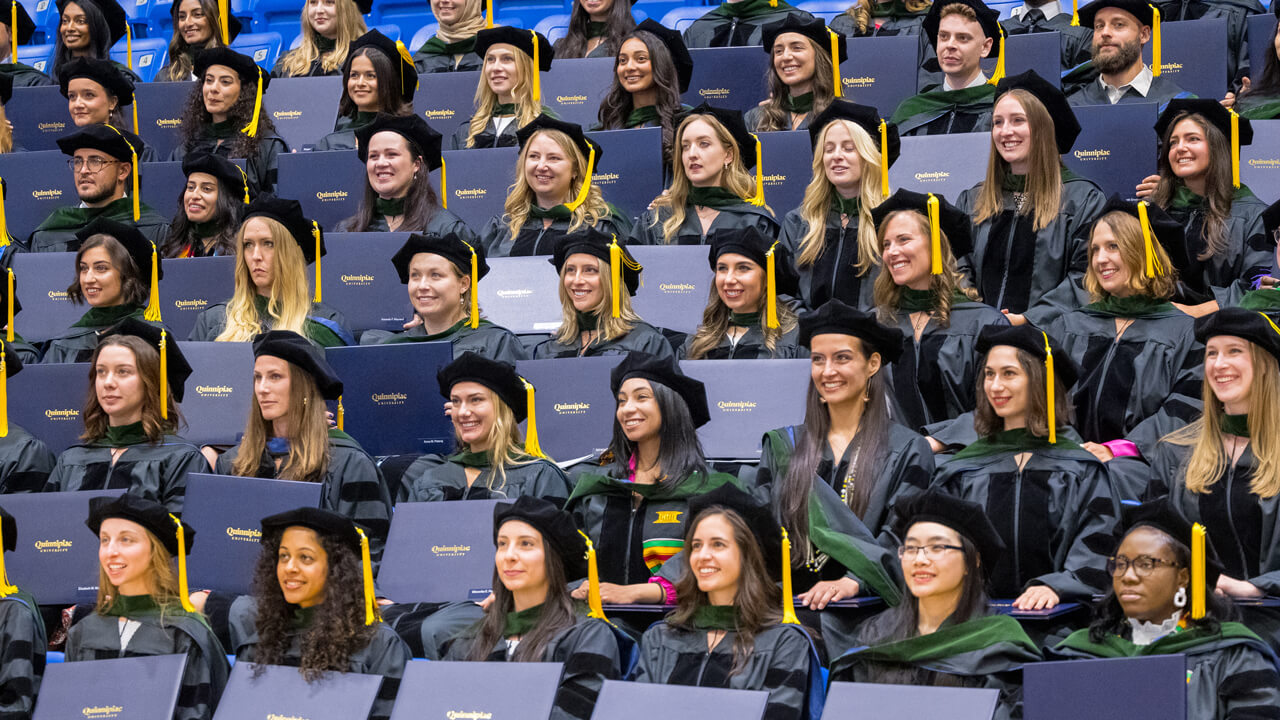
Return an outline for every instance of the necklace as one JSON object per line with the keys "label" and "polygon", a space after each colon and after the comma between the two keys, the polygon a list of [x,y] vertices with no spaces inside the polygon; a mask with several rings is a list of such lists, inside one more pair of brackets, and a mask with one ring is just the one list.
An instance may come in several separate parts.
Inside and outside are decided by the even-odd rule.
{"label": "necklace", "polygon": [[[914,335],[918,337],[922,334],[923,330],[932,318],[932,311],[922,311],[911,316],[911,321]],[[915,315],[921,316],[917,319]]]}
{"label": "necklace", "polygon": [[1015,191],[1013,195],[1016,213],[1020,214],[1026,205],[1027,200],[1027,196],[1025,192],[1019,192]]}
{"label": "necklace", "polygon": [[850,494],[856,486],[856,467],[861,448],[859,444],[855,449],[854,455],[851,459],[846,477],[844,479],[841,491],[841,496],[842,500],[846,505],[850,505]]}

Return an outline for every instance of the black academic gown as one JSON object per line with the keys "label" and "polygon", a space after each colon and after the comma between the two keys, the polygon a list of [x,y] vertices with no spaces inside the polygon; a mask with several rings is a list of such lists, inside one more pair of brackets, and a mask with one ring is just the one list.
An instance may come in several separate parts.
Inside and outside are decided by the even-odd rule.
{"label": "black academic gown", "polygon": [[[341,312],[323,303],[313,303],[311,311],[304,324],[304,329],[308,338],[323,348],[356,344],[354,338],[346,323],[345,318]],[[214,341],[226,328],[227,300],[210,306],[199,314],[187,339],[193,341]],[[271,330],[271,319],[267,315],[262,323],[262,332]]]}
{"label": "black academic gown", "polygon": [[[276,187],[279,155],[290,151],[283,139],[274,131],[260,130],[259,135],[259,150],[246,160],[247,166],[246,172],[252,193],[274,192]],[[230,140],[239,129],[229,127],[222,129],[206,127],[189,148],[179,145],[169,155],[169,161],[181,161],[188,153],[205,152],[218,155],[227,159],[241,159],[232,157]]]}
{"label": "black academic gown", "polygon": [[46,663],[47,638],[45,625],[36,600],[21,589],[0,599],[0,687],[0,717],[9,720],[28,720],[32,715]]}
{"label": "black academic gown", "polygon": [[73,445],[60,455],[44,488],[44,492],[60,492],[115,489],[126,489],[129,493],[164,505],[171,513],[182,514],[188,473],[209,473],[209,464],[197,446],[176,435],[166,435],[159,444],[142,443],[130,446],[112,463],[112,446],[97,441]]}
{"label": "black academic gown", "polygon": [[1180,274],[1184,282],[1198,290],[1210,294],[1222,306],[1235,304],[1251,288],[1254,278],[1269,274],[1275,261],[1276,241],[1267,235],[1261,216],[1267,204],[1256,197],[1245,184],[1234,193],[1226,224],[1226,244],[1222,251],[1204,260],[1198,258],[1208,247],[1203,237],[1204,216],[1200,201],[1187,204],[1174,202],[1165,210],[1176,220],[1183,223],[1191,262],[1188,268]]}
{"label": "black academic gown", "polygon": [[783,221],[779,238],[791,253],[800,279],[800,301],[805,308],[816,309],[833,297],[849,305],[870,312],[874,307],[874,282],[880,271],[880,257],[862,276],[858,274],[857,265],[861,258],[858,242],[859,220],[857,216],[850,217],[846,227],[841,228],[841,214],[835,210],[828,210],[823,250],[811,265],[800,265],[798,259],[802,251],[801,242],[810,229],[802,217],[798,208],[787,213]]}
{"label": "black academic gown", "polygon": [[396,501],[418,502],[481,499],[515,499],[522,496],[531,496],[549,500],[561,507],[572,491],[573,485],[565,474],[555,463],[545,459],[510,464],[505,467],[505,478],[497,473],[492,465],[482,466],[480,476],[469,486],[465,475],[466,466],[457,461],[455,456],[443,456],[433,454],[420,457],[404,471]]}
{"label": "black academic gown", "polygon": [[57,459],[43,442],[10,420],[8,428],[8,434],[0,439],[0,494],[20,492],[38,492],[42,491]]}
{"label": "black academic gown", "polygon": [[[432,214],[424,229],[414,231],[426,235],[443,236],[453,232],[470,245],[480,241],[471,229],[456,215],[446,208],[438,207]],[[368,226],[364,228],[351,228],[352,232],[391,232],[390,227],[386,217],[374,211],[371,216]],[[409,231],[402,224],[395,232],[405,232]]]}
{"label": "black academic gown", "polygon": [[[553,219],[550,225],[544,227],[543,219],[531,217],[522,225],[518,233],[513,238],[501,214],[490,218],[481,234],[481,242],[488,258],[514,256],[551,255],[559,242],[568,235],[570,219]],[[611,206],[611,214],[597,221],[594,228],[605,234],[625,238],[632,230],[631,223],[621,212]],[[585,223],[573,232],[585,232]]]}
{"label": "black academic gown", "polygon": [[979,86],[954,90],[946,90],[943,84],[924,86],[919,94],[908,98],[900,103],[889,122],[896,123],[901,136],[915,136],[989,131],[991,123],[991,113],[995,98],[995,86],[985,83]]}
{"label": "black academic gown", "polygon": [[80,243],[74,235],[99,216],[135,226],[146,239],[160,247],[168,237],[170,228],[168,219],[162,216],[144,202],[140,204],[139,220],[133,221],[133,200],[126,196],[97,209],[70,207],[57,209],[36,228],[27,240],[27,245],[32,252],[66,252]]}
{"label": "black academic gown", "polygon": [[[698,359],[707,360],[738,359],[794,359],[808,356],[808,350],[798,344],[798,327],[784,333],[777,341],[771,351],[765,343],[764,335],[759,325],[748,326],[745,333],[735,341],[730,340],[727,335],[722,337],[719,343]],[[694,335],[689,333],[682,345],[676,352],[677,358],[683,360],[688,358]]]}
{"label": "black academic gown", "polygon": [[[80,320],[60,336],[50,341],[41,360],[44,363],[89,362],[98,344],[100,332],[114,325],[127,317],[144,320],[145,309],[129,305],[106,308],[90,308]],[[161,327],[161,323],[150,323]]]}
{"label": "black academic gown", "polygon": [[421,324],[405,331],[390,332],[382,330],[367,330],[361,335],[360,344],[365,345],[412,342],[448,341],[453,343],[453,352],[455,360],[466,352],[473,352],[487,358],[515,364],[519,360],[530,359],[529,354],[515,334],[482,318],[478,327],[473,329],[465,320],[446,331],[435,335],[428,335]]}
{"label": "black academic gown", "polygon": [[[510,122],[505,125],[499,133],[497,125],[491,117],[482,132],[475,137],[473,148],[485,148],[510,147],[518,145],[517,131],[520,126],[519,117],[512,117]],[[467,140],[470,129],[470,117],[461,123],[450,138],[450,149],[455,150],[468,149]]]}
{"label": "black academic gown", "polygon": [[10,76],[13,80],[13,87],[19,87],[50,86],[58,84],[46,74],[28,65],[21,63],[0,63],[0,73]]}
{"label": "black academic gown", "polygon": [[415,67],[420,75],[428,73],[476,71],[482,69],[483,59],[474,52],[475,36],[453,44],[446,44],[436,36],[432,36],[413,56]]}
{"label": "black academic gown", "polygon": [[664,207],[647,210],[632,228],[629,243],[643,245],[706,245],[710,234],[720,230],[731,230],[754,227],[767,237],[774,238],[779,235],[779,226],[771,211],[762,206],[756,206],[744,201],[720,209],[708,230],[704,233],[694,205],[686,203],[684,221],[669,242],[663,236],[662,224],[671,216],[671,211]]}
{"label": "black academic gown", "polygon": [[784,0],[777,0],[776,7],[770,7],[767,3],[757,0],[751,4],[759,6],[744,14],[739,14],[727,3],[708,12],[686,28],[683,34],[685,45],[690,49],[699,48],[761,45],[764,26],[783,20],[791,13],[800,16],[807,21],[814,19],[809,13],[789,4]]}
{"label": "black academic gown", "polygon": [[376,116],[376,113],[357,112],[354,116],[340,116],[335,124],[334,131],[326,135],[315,144],[314,151],[357,150],[356,131],[370,124]]}
{"label": "black academic gown", "polygon": [[571,357],[591,357],[609,355],[624,355],[632,351],[638,351],[664,358],[674,358],[674,353],[670,344],[665,336],[653,326],[643,321],[636,321],[631,331],[624,335],[612,340],[599,340],[583,348],[580,335],[570,344],[561,343],[553,337],[540,343],[534,348],[533,355],[534,359],[541,359]]}
{"label": "black academic gown", "polygon": [[[1159,109],[1163,110],[1170,100],[1177,98],[1190,98],[1196,96],[1184,90],[1162,75],[1154,77],[1145,97],[1133,88],[1128,89],[1116,104],[1147,103],[1156,103]],[[1110,104],[1110,100],[1102,86],[1101,78],[1095,77],[1089,79],[1085,84],[1074,91],[1068,93],[1069,104],[1073,106],[1102,105]]]}
{"label": "black academic gown", "polygon": [[1048,19],[1043,18],[1043,13],[1033,8],[1028,11],[1038,14],[1034,19],[1028,17],[1028,13],[1024,13],[1021,17],[1011,17],[1001,20],[1000,24],[1008,35],[1017,35],[1050,32],[1060,33],[1061,69],[1066,71],[1092,59],[1093,28],[1071,25],[1072,14],[1069,7],[1064,7],[1063,11]]}

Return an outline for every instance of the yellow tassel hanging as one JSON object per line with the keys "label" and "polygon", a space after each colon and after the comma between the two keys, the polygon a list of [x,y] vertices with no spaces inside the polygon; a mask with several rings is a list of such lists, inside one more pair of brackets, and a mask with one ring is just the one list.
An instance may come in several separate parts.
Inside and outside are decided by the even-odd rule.
{"label": "yellow tassel hanging", "polygon": [[1280,326],[1277,326],[1274,321],[1272,321],[1270,317],[1264,313],[1259,312],[1262,318],[1267,321],[1267,322],[1273,330],[1275,332],[1280,336]]}
{"label": "yellow tassel hanging", "polygon": [[17,38],[18,14],[18,4],[17,0],[12,0],[11,7],[10,27],[11,55],[11,62],[16,65],[18,61],[17,54],[17,50],[18,42]]}
{"label": "yellow tassel hanging", "polygon": [[137,223],[140,219],[140,170],[137,152],[133,147],[131,143],[127,143],[131,149],[132,202],[133,219]]}
{"label": "yellow tassel hanging", "polygon": [[[0,192],[0,249],[10,245],[9,235],[7,227],[7,220],[5,204],[6,204],[3,192]],[[0,178],[0,187],[4,181]]]}
{"label": "yellow tassel hanging", "polygon": [[442,155],[441,160],[440,187],[440,192],[441,204],[443,208],[447,209],[447,198],[446,163]]}
{"label": "yellow tassel hanging", "polygon": [[1161,14],[1158,8],[1153,5],[1149,5],[1153,11],[1152,32],[1152,64],[1151,68],[1153,76],[1158,77],[1161,73]]}
{"label": "yellow tassel hanging", "polygon": [[564,206],[571,212],[576,210],[587,198],[592,183],[593,175],[595,168],[596,148],[594,143],[588,140],[589,152],[587,163],[587,169],[581,185],[575,199]]}
{"label": "yellow tassel hanging", "polygon": [[999,32],[998,45],[998,56],[996,66],[991,77],[987,83],[995,87],[1005,75],[1005,33],[1001,24],[997,23],[997,27]]}
{"label": "yellow tassel hanging", "polygon": [[1138,211],[1140,224],[1143,236],[1145,261],[1144,270],[1144,277],[1151,278],[1165,275],[1164,269],[1156,251],[1154,234],[1150,224],[1148,212],[1148,205],[1146,201],[1138,201]]}
{"label": "yellow tassel hanging", "polygon": [[1056,445],[1055,386],[1055,380],[1054,365],[1051,347],[1046,333],[1042,332],[1045,344],[1046,395],[1049,442]]}
{"label": "yellow tassel hanging", "polygon": [[769,0],[769,6],[772,8],[777,8],[778,6],[778,0]]}
{"label": "yellow tassel hanging", "polygon": [[127,56],[127,66],[131,71],[133,68],[132,43],[132,32],[129,24],[126,20],[126,28]]}
{"label": "yellow tassel hanging", "polygon": [[179,586],[178,590],[182,607],[185,611],[194,613],[196,611],[189,598],[189,592],[186,562],[185,530],[177,515],[169,514],[176,526],[176,535],[178,542],[177,560],[178,564],[178,580]]}
{"label": "yellow tassel hanging", "polygon": [[162,328],[159,346],[159,398],[160,402],[162,419],[167,420],[169,416],[168,411],[168,397],[169,393],[167,367],[167,331]]}
{"label": "yellow tassel hanging", "polygon": [[156,245],[152,243],[150,287],[148,305],[144,314],[144,319],[153,322],[162,322],[161,302],[159,295],[159,266],[160,262]]}
{"label": "yellow tassel hanging", "polygon": [[765,203],[763,181],[762,144],[756,134],[751,134],[755,141],[755,154],[756,158],[755,171],[755,193],[752,197],[748,199],[749,203],[755,206],[763,206]]}
{"label": "yellow tassel hanging", "polygon": [[609,247],[610,255],[611,288],[612,296],[612,318],[620,318],[621,254],[621,249],[617,242],[616,233]]}
{"label": "yellow tassel hanging", "polygon": [[536,31],[531,30],[532,44],[533,53],[532,54],[533,65],[532,72],[532,100],[536,103],[540,103],[540,75],[541,71],[540,62],[539,37]]}
{"label": "yellow tassel hanging", "polygon": [[338,399],[337,403],[336,426],[339,431],[345,431],[345,408],[342,399],[342,395]]}
{"label": "yellow tassel hanging", "polygon": [[1080,26],[1080,20],[1078,12],[1078,0],[1072,0],[1072,19],[1070,25],[1073,26]]}
{"label": "yellow tassel hanging", "polygon": [[464,240],[460,240],[463,244],[467,246],[470,252],[470,308],[468,325],[473,329],[478,328],[479,320],[478,295],[478,281],[479,277],[478,266],[478,255],[474,247]]}
{"label": "yellow tassel hanging", "polygon": [[928,195],[927,206],[928,218],[930,229],[931,275],[941,275],[943,271],[943,263],[941,255],[940,232],[940,203],[936,196],[931,193]]}
{"label": "yellow tassel hanging", "polygon": [[887,122],[882,118],[879,125],[879,129],[881,160],[880,162],[882,193],[886,199],[890,194],[888,146],[888,139]]}
{"label": "yellow tassel hanging", "polygon": [[577,530],[583,538],[587,546],[586,558],[588,562],[588,617],[604,620],[608,620],[603,610],[601,595],[596,551],[591,540],[582,530]]}
{"label": "yellow tassel hanging", "polygon": [[494,13],[493,0],[486,0],[485,29],[494,28]]}
{"label": "yellow tassel hanging", "polygon": [[138,104],[136,96],[132,105],[132,113],[133,131],[135,135],[140,135],[140,128],[138,116]]}
{"label": "yellow tassel hanging", "polygon": [[524,385],[526,392],[527,429],[525,443],[525,452],[529,455],[541,458],[546,457],[541,448],[539,442],[536,421],[536,413],[535,390],[534,386],[521,376],[520,381]]}
{"label": "yellow tassel hanging", "polygon": [[220,25],[220,33],[222,45],[227,47],[230,43],[229,32],[229,0],[218,0],[218,5]]}
{"label": "yellow tassel hanging", "polygon": [[357,527],[356,530],[360,537],[363,585],[365,610],[365,626],[372,625],[378,620],[369,540],[363,529]]}
{"label": "yellow tassel hanging", "polygon": [[322,264],[321,260],[322,244],[322,233],[317,221],[312,220],[313,228],[312,233],[314,241],[315,251],[315,277],[314,302],[318,303],[322,301]]}
{"label": "yellow tassel hanging", "polygon": [[259,119],[262,107],[263,87],[263,71],[259,66],[258,71],[258,76],[253,115],[249,124],[242,128],[242,132],[251,137],[256,137],[258,132],[259,124]]}
{"label": "yellow tassel hanging", "polygon": [[800,624],[796,615],[794,607],[794,597],[792,587],[790,552],[791,546],[786,527],[781,527],[782,545],[782,574],[783,624]]}
{"label": "yellow tassel hanging", "polygon": [[[414,67],[414,63],[412,55],[402,41],[396,40],[396,46],[401,62],[409,67]],[[405,82],[407,74],[402,66],[399,73],[400,77],[400,84],[402,96],[406,94]],[[416,92],[417,84],[414,89]]]}
{"label": "yellow tassel hanging", "polygon": [[7,269],[6,274],[7,278],[6,299],[6,314],[7,312],[5,342],[15,342],[15,276],[12,269]]}
{"label": "yellow tassel hanging", "polygon": [[1191,616],[1193,620],[1198,620],[1204,617],[1206,609],[1206,528],[1199,523],[1195,523],[1192,528],[1191,549],[1192,556],[1191,569]]}
{"label": "yellow tassel hanging", "polygon": [[776,276],[775,263],[775,251],[780,241],[775,241],[766,254],[766,322],[768,327],[775,329],[779,327],[777,315]]}
{"label": "yellow tassel hanging", "polygon": [[[11,584],[7,576],[7,571],[5,567],[2,550],[0,550],[0,597],[7,597],[18,592],[18,588]],[[3,532],[0,528],[0,548],[3,548]]]}
{"label": "yellow tassel hanging", "polygon": [[[7,437],[8,433],[7,404],[7,364],[4,356],[5,346],[3,341],[0,341],[0,437]],[[2,550],[0,550],[0,555],[2,555]]]}
{"label": "yellow tassel hanging", "polygon": [[251,203],[250,190],[246,172],[236,164],[235,167],[240,172],[242,179],[242,183],[244,192],[243,199],[244,204],[247,205]]}
{"label": "yellow tassel hanging", "polygon": [[834,91],[834,97],[838,98],[843,97],[842,86],[842,78],[840,69],[839,54],[839,35],[828,28],[830,38],[831,62],[833,71]]}
{"label": "yellow tassel hanging", "polygon": [[1239,125],[1240,117],[1233,109],[1229,109],[1231,120],[1230,138],[1231,142],[1231,160],[1232,178],[1233,186],[1238,189],[1241,185],[1240,172],[1240,134]]}

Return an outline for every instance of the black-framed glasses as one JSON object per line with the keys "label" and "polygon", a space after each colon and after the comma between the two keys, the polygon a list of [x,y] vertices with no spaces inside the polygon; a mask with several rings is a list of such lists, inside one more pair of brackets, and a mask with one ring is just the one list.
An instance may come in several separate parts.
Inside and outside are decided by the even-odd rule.
{"label": "black-framed glasses", "polygon": [[76,173],[78,173],[85,169],[92,173],[100,172],[106,165],[119,163],[119,160],[108,160],[96,156],[87,158],[76,157],[69,159],[66,162],[69,169]]}
{"label": "black-framed glasses", "polygon": [[960,546],[943,544],[916,545],[903,545],[898,547],[898,557],[901,559],[908,558],[915,559],[922,551],[928,560],[936,560],[940,558],[948,551],[963,551],[964,547]]}
{"label": "black-framed glasses", "polygon": [[1138,577],[1146,577],[1159,566],[1178,567],[1176,563],[1145,555],[1141,555],[1132,559],[1122,555],[1108,557],[1106,565],[1107,572],[1114,577],[1126,575],[1131,566]]}

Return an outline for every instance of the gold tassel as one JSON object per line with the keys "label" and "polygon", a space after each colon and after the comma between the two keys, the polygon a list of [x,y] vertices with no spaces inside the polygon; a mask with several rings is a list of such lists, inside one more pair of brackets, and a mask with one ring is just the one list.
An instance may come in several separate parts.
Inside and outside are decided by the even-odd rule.
{"label": "gold tassel", "polygon": [[839,35],[828,28],[828,32],[830,37],[831,57],[831,62],[833,70],[834,90],[834,97],[838,98],[843,97],[842,86],[842,80],[839,59]]}
{"label": "gold tassel", "polygon": [[1240,135],[1239,126],[1240,116],[1232,109],[1228,109],[1231,119],[1230,139],[1231,141],[1231,158],[1232,180],[1234,188],[1240,188],[1241,184],[1240,175]]}
{"label": "gold tassel", "polygon": [[336,426],[339,431],[345,431],[345,409],[342,400],[342,395],[338,399],[337,403]]}
{"label": "gold tassel", "polygon": [[357,527],[356,530],[360,537],[363,585],[365,610],[365,626],[373,625],[378,619],[374,586],[370,548],[368,538],[363,529]]}
{"label": "gold tassel", "polygon": [[490,29],[494,27],[494,15],[493,0],[486,0],[486,7],[485,28]]}
{"label": "gold tassel", "polygon": [[1191,571],[1191,617],[1195,620],[1203,619],[1206,611],[1206,528],[1199,523],[1195,523],[1192,528],[1191,549],[1192,554]]}
{"label": "gold tassel", "polygon": [[17,0],[12,0],[11,7],[10,27],[11,35],[11,62],[16,65],[18,61],[17,52],[18,41],[17,38],[18,12],[18,4]]}
{"label": "gold tassel", "polygon": [[[5,566],[3,556],[3,532],[0,528],[0,597],[7,597],[18,592],[18,588],[10,583]],[[7,422],[6,424],[6,435],[7,433]]]}
{"label": "gold tassel", "polygon": [[540,447],[536,423],[535,400],[535,387],[521,376],[520,380],[524,386],[526,391],[527,430],[525,444],[525,452],[533,457],[545,458],[546,456]]}
{"label": "gold tassel", "polygon": [[322,301],[322,265],[321,261],[322,241],[322,234],[317,221],[312,220],[313,228],[312,233],[315,245],[315,277],[314,302],[318,303]]}
{"label": "gold tassel", "polygon": [[[7,364],[4,356],[5,346],[3,341],[0,341],[0,437],[7,437],[8,433],[7,402]],[[0,555],[2,555],[2,550],[0,550]],[[8,342],[12,342],[11,338]]]}
{"label": "gold tassel", "polygon": [[176,534],[178,542],[178,551],[177,555],[178,567],[178,580],[179,586],[178,590],[182,607],[186,611],[192,613],[196,611],[189,598],[189,592],[186,562],[185,530],[179,518],[173,514],[169,514],[177,527]]}
{"label": "gold tassel", "polygon": [[263,86],[263,70],[259,67],[253,115],[250,123],[243,128],[241,131],[250,137],[256,137],[258,132],[259,124],[259,118],[262,108]]}
{"label": "gold tassel", "polygon": [[999,32],[998,45],[998,56],[996,65],[992,76],[987,83],[995,87],[1005,75],[1005,33],[1003,27],[997,21],[997,27]]}
{"label": "gold tassel", "polygon": [[230,44],[229,31],[229,0],[218,0],[218,5],[220,25],[220,33],[223,46],[227,46]]}
{"label": "gold tassel", "polygon": [[5,341],[10,342],[15,342],[15,276],[11,268],[6,270],[7,280],[7,293],[6,297],[7,303],[7,311],[6,334]]}
{"label": "gold tassel", "polygon": [[442,155],[441,159],[440,192],[441,204],[443,208],[447,209],[447,200],[446,163]]}
{"label": "gold tassel", "polygon": [[755,172],[755,194],[747,201],[756,207],[765,205],[763,181],[762,154],[762,145],[757,135],[751,134],[755,141],[755,153],[756,157]]}
{"label": "gold tassel", "polygon": [[587,163],[587,169],[583,181],[575,198],[572,202],[566,204],[565,207],[571,212],[576,210],[587,198],[592,182],[595,163],[596,152],[594,143],[588,140],[589,152]]}
{"label": "gold tassel", "polygon": [[[402,63],[410,67],[414,67],[414,63],[413,58],[402,41],[397,40],[396,45],[399,56]],[[406,94],[405,85],[405,78],[406,74],[402,66],[400,74],[400,78],[401,92],[402,96]],[[417,91],[417,83],[414,90]]]}
{"label": "gold tassel", "polygon": [[1153,76],[1159,77],[1161,73],[1161,14],[1158,8],[1153,5],[1149,5],[1153,12],[1153,30],[1152,53],[1152,66],[1151,68]]}
{"label": "gold tassel", "polygon": [[[0,249],[10,245],[9,234],[7,227],[7,218],[6,214],[4,193],[0,191]],[[3,181],[0,179],[0,186],[2,186]]]}
{"label": "gold tassel", "polygon": [[790,552],[791,546],[786,527],[781,527],[782,545],[782,568],[783,624],[800,624],[796,615],[794,607],[794,597],[792,587]]}
{"label": "gold tassel", "polygon": [[463,244],[467,246],[470,252],[470,308],[468,325],[473,329],[478,328],[479,322],[478,293],[478,281],[479,277],[478,268],[478,255],[473,246],[465,241],[460,239]]}
{"label": "gold tassel", "polygon": [[766,292],[766,319],[767,327],[774,329],[779,327],[777,315],[776,275],[775,264],[775,251],[780,241],[775,241],[766,254],[767,275]]}
{"label": "gold tassel", "polygon": [[881,175],[882,193],[886,199],[890,194],[887,122],[882,118],[880,122],[879,128],[881,159]]}
{"label": "gold tassel", "polygon": [[1155,249],[1156,241],[1149,220],[1147,201],[1140,201],[1137,203],[1140,224],[1143,236],[1145,261],[1144,270],[1144,277],[1152,278],[1165,275],[1164,269]]}
{"label": "gold tassel", "polygon": [[1280,326],[1277,326],[1274,321],[1272,321],[1270,317],[1264,313],[1260,312],[1259,311],[1259,315],[1269,324],[1273,331],[1280,335]]}
{"label": "gold tassel", "polygon": [[162,322],[161,302],[159,295],[159,263],[158,250],[153,242],[152,246],[151,265],[151,283],[148,304],[144,314],[144,319],[153,322]]}
{"label": "gold tassel", "polygon": [[1080,20],[1078,12],[1078,0],[1072,0],[1072,19],[1070,25],[1073,26],[1080,26]]}
{"label": "gold tassel", "polygon": [[161,415],[164,420],[168,420],[168,393],[169,395],[167,368],[167,331],[162,328],[159,346],[159,396],[161,408]]}
{"label": "gold tassel", "polygon": [[591,540],[582,530],[577,530],[583,538],[587,546],[586,558],[588,562],[588,617],[609,621],[603,610],[601,595],[596,551]]}
{"label": "gold tassel", "polygon": [[617,242],[616,234],[614,234],[609,248],[610,254],[611,289],[612,295],[612,318],[620,318],[621,269],[621,249]]}
{"label": "gold tassel", "polygon": [[233,163],[236,168],[241,174],[244,193],[243,199],[244,205],[249,205],[251,202],[249,185],[245,171]]}
{"label": "gold tassel", "polygon": [[938,199],[934,194],[929,193],[927,203],[928,218],[930,227],[931,271],[931,275],[941,275],[943,271],[943,261],[941,256],[940,233],[940,204]]}
{"label": "gold tassel", "polygon": [[1049,442],[1056,445],[1055,387],[1055,378],[1053,356],[1047,333],[1041,332],[1045,342],[1046,395]]}
{"label": "gold tassel", "polygon": [[133,68],[132,45],[132,34],[130,24],[126,20],[126,28],[127,56],[127,66],[131,71]]}
{"label": "gold tassel", "polygon": [[132,200],[132,204],[133,218],[135,223],[140,220],[140,170],[137,152],[133,147],[131,143],[127,143],[131,149]]}
{"label": "gold tassel", "polygon": [[140,128],[138,116],[138,103],[136,95],[132,104],[132,111],[133,131],[135,135],[140,135]]}
{"label": "gold tassel", "polygon": [[531,30],[532,44],[533,51],[532,56],[533,64],[532,75],[532,100],[536,103],[540,102],[540,57],[538,35],[536,31]]}

